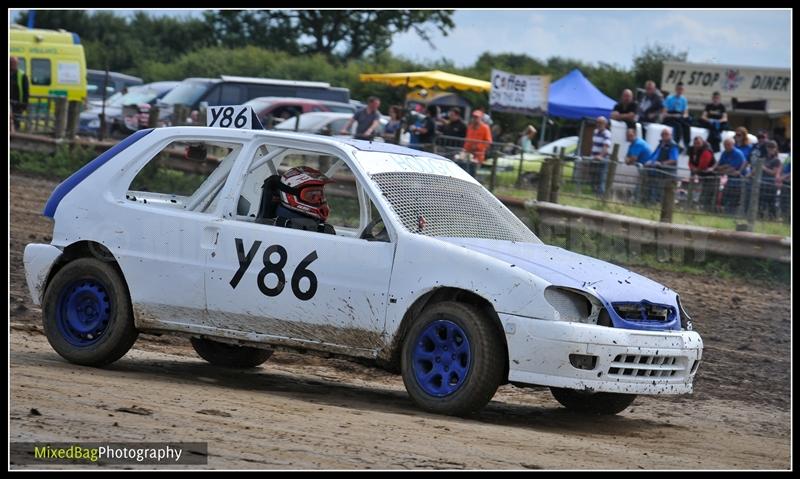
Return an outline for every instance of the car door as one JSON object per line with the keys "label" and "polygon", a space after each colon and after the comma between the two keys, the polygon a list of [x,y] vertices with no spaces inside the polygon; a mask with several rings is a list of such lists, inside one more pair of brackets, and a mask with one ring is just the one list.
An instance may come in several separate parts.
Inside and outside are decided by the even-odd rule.
{"label": "car door", "polygon": [[[368,352],[382,346],[389,284],[395,244],[388,241],[370,241],[359,238],[361,231],[377,214],[368,197],[348,168],[345,175],[340,167],[336,183],[325,188],[332,214],[329,221],[337,231],[337,235],[293,229],[255,222],[263,180],[276,171],[277,165],[263,165],[246,174],[239,194],[232,195],[240,200],[233,208],[237,214],[224,215],[222,221],[210,223],[204,236],[218,238],[207,250],[208,271],[205,280],[209,319],[216,327],[299,342],[312,342],[345,347],[352,353],[356,351]],[[330,157],[315,164],[321,168],[331,163]],[[295,155],[310,158],[315,155]]]}

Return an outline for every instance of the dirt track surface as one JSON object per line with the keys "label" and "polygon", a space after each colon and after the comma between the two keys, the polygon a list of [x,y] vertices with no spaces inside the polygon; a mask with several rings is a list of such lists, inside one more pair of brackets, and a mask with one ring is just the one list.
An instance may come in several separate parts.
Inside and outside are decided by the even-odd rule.
{"label": "dirt track surface", "polygon": [[39,214],[55,182],[17,175],[11,176],[10,307],[11,374],[10,441],[208,441],[210,468],[324,468],[565,469],[598,468],[645,469],[730,468],[786,469],[790,467],[790,291],[786,285],[766,285],[637,269],[678,291],[706,344],[693,396],[641,398],[617,417],[582,417],[561,409],[545,388],[523,389],[504,385],[484,411],[468,419],[432,415],[416,409],[406,394],[399,376],[348,361],[280,352],[259,368],[241,373],[212,367],[198,358],[185,338],[142,335],[128,356],[104,370],[68,364],[51,349],[41,331],[41,311],[28,300],[21,253],[28,242],[49,242],[52,225]]}

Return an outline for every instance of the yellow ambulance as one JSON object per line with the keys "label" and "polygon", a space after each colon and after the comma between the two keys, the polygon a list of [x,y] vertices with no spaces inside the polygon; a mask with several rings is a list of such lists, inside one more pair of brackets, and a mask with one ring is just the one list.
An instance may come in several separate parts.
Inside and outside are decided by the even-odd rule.
{"label": "yellow ambulance", "polygon": [[[10,49],[9,56],[17,57],[20,70],[26,73],[29,83],[29,93],[30,97],[43,96],[65,96],[70,100],[85,101],[87,96],[87,76],[85,54],[78,35],[64,30],[31,29],[18,25],[9,25]],[[35,99],[31,97],[31,103],[38,103]]]}

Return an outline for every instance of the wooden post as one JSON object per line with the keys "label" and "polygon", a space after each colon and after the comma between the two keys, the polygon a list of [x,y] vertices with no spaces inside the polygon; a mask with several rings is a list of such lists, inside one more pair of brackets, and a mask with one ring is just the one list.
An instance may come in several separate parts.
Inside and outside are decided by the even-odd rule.
{"label": "wooden post", "polygon": [[664,182],[663,189],[661,213],[660,222],[672,223],[673,216],[675,189],[675,179],[672,174],[668,173]]}
{"label": "wooden post", "polygon": [[[206,126],[207,118],[207,107],[200,107],[198,113],[198,121],[197,126]],[[299,124],[299,115],[295,115],[295,131]]]}
{"label": "wooden post", "polygon": [[759,199],[764,159],[760,155],[755,157],[755,161],[753,167],[753,173],[751,176],[751,189],[749,205],[747,213],[747,231],[754,232],[754,227],[757,216],[758,210],[760,204]]}
{"label": "wooden post", "polygon": [[55,124],[54,137],[59,139],[64,137],[67,124],[67,97],[58,97],[56,100],[55,117],[56,115]]}
{"label": "wooden post", "polygon": [[66,134],[68,139],[71,139],[75,137],[78,131],[80,114],[82,103],[74,100],[68,102],[67,124],[66,129]]}
{"label": "wooden post", "polygon": [[550,203],[558,203],[558,198],[563,171],[563,162],[565,158],[565,149],[563,146],[560,150],[559,156],[555,157],[551,160],[551,184],[549,198]]}
{"label": "wooden post", "polygon": [[520,158],[518,176],[516,182],[516,187],[521,189],[522,185],[523,166],[524,164],[524,151],[520,146]]}
{"label": "wooden post", "polygon": [[175,104],[173,111],[173,126],[181,126],[185,124],[187,115],[187,109],[184,105],[180,104]]}
{"label": "wooden post", "polygon": [[490,179],[489,190],[493,192],[495,190],[496,184],[497,162],[499,155],[495,148],[492,154],[492,158],[493,162],[492,162]]}
{"label": "wooden post", "polygon": [[537,201],[549,201],[550,197],[550,190],[552,182],[551,174],[552,170],[551,167],[552,163],[548,157],[544,161],[540,169],[539,178],[539,182],[537,194]]}
{"label": "wooden post", "polygon": [[608,164],[608,168],[607,175],[605,181],[605,187],[603,196],[602,200],[604,203],[611,197],[612,193],[612,189],[614,182],[617,165],[618,161],[619,149],[620,145],[616,143],[613,146],[611,155]]}
{"label": "wooden post", "polygon": [[158,105],[152,105],[149,111],[148,124],[148,128],[156,128],[158,124],[159,114],[160,111]]}

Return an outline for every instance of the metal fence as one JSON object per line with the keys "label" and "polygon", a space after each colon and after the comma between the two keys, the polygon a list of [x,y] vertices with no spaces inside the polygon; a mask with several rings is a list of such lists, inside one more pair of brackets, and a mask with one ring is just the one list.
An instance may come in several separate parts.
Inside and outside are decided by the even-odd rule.
{"label": "metal fence", "polygon": [[14,101],[10,101],[11,118],[10,131],[15,132],[49,136],[57,138],[74,137],[77,131],[78,124],[82,103],[78,101],[70,101],[64,96],[30,96],[27,104]]}

